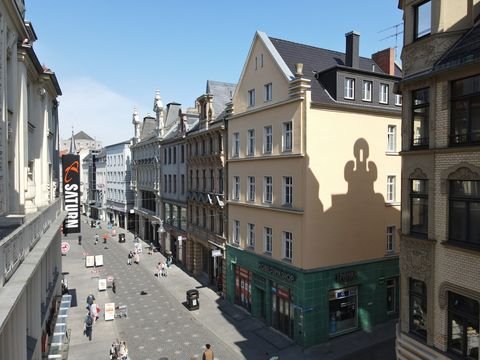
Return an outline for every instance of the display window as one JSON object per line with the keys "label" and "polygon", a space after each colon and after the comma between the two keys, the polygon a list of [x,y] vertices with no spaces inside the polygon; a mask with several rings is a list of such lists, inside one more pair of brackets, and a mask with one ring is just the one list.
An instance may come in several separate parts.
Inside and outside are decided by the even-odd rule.
{"label": "display window", "polygon": [[479,304],[477,301],[449,291],[448,296],[448,350],[459,355],[464,359],[479,359]]}
{"label": "display window", "polygon": [[290,337],[293,337],[294,316],[293,303],[293,296],[291,290],[275,283],[272,283],[272,326],[276,329],[280,331]]}
{"label": "display window", "polygon": [[351,287],[347,288],[339,289],[329,291],[329,335],[336,335],[348,331],[356,329],[358,326],[358,313],[357,309],[358,299],[358,287]]}
{"label": "display window", "polygon": [[236,266],[235,269],[235,302],[251,312],[251,292],[252,274],[249,270]]}
{"label": "display window", "polygon": [[426,340],[427,336],[427,291],[425,283],[421,281],[414,279],[410,279],[409,290],[410,313],[409,311],[410,332],[411,332],[425,340]]}

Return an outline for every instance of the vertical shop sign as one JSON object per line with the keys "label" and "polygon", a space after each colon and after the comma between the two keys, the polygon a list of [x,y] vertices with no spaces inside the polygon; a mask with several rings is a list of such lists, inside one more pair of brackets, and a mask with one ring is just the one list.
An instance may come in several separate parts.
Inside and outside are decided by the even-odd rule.
{"label": "vertical shop sign", "polygon": [[80,164],[79,155],[67,154],[62,156],[63,174],[63,187],[65,210],[67,211],[67,215],[63,225],[63,230],[64,234],[75,233],[80,233],[81,229],[80,212]]}

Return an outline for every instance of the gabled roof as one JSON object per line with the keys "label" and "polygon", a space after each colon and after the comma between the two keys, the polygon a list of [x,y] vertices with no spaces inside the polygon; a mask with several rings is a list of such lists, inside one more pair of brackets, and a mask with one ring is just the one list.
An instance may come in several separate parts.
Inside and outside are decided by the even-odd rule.
{"label": "gabled roof", "polygon": [[476,24],[453,45],[437,62],[434,66],[434,70],[441,70],[458,66],[479,62],[480,60],[480,19]]}
{"label": "gabled roof", "polygon": [[92,141],[96,140],[94,139],[87,134],[83,131],[81,131],[74,135],[74,139],[77,140],[86,140]]}
{"label": "gabled roof", "polygon": [[206,87],[206,93],[213,95],[213,107],[215,118],[216,120],[223,116],[226,105],[228,103],[231,101],[236,87],[236,84],[208,80]]}
{"label": "gabled roof", "polygon": [[[275,38],[269,37],[269,39],[284,61],[292,73],[295,73],[295,63],[303,63],[303,77],[311,80],[311,85],[312,101],[317,102],[332,102],[332,100],[322,85],[314,76],[314,72],[320,72],[338,66],[345,66],[345,54],[340,52],[334,51]],[[360,70],[372,72],[375,65],[375,73],[380,74],[385,74],[371,58],[360,57],[359,66]]]}
{"label": "gabled roof", "polygon": [[143,121],[142,126],[140,132],[140,139],[145,139],[152,136],[156,134],[156,119],[152,117],[148,116],[146,116]]}

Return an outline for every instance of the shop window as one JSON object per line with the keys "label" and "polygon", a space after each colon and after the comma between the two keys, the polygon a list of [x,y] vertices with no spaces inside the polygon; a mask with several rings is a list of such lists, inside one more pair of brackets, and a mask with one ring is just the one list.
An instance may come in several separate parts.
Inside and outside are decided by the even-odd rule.
{"label": "shop window", "polygon": [[414,279],[410,279],[409,288],[409,301],[410,307],[409,316],[410,332],[425,340],[426,340],[427,336],[427,297],[426,286],[424,282]]}
{"label": "shop window", "polygon": [[478,301],[466,297],[449,291],[448,296],[448,351],[459,355],[464,359],[478,359],[479,343],[479,305]]}
{"label": "shop window", "polygon": [[329,293],[329,335],[335,335],[356,329],[358,326],[358,318],[357,305],[358,301],[357,297],[358,289],[357,287],[352,287],[343,289],[331,290]]}
{"label": "shop window", "polygon": [[251,293],[252,273],[246,269],[236,266],[235,269],[235,302],[246,309],[250,312],[251,310]]}
{"label": "shop window", "polygon": [[387,313],[392,314],[390,313],[395,313],[398,311],[397,304],[397,278],[391,278],[386,280],[387,292],[386,305]]}
{"label": "shop window", "polygon": [[293,337],[294,319],[293,298],[291,290],[285,287],[279,285],[275,283],[272,283],[272,326],[284,334],[290,337]]}

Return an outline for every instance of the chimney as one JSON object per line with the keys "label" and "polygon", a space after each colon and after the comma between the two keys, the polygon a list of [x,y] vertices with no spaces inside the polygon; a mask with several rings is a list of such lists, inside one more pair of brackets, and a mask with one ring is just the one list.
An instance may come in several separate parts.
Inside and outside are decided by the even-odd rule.
{"label": "chimney", "polygon": [[359,68],[359,42],[360,34],[356,32],[352,31],[345,34],[346,38],[346,48],[345,61],[345,65],[354,68]]}
{"label": "chimney", "polygon": [[395,75],[395,52],[394,48],[387,48],[372,55],[372,59],[382,70],[384,72],[389,75]]}

